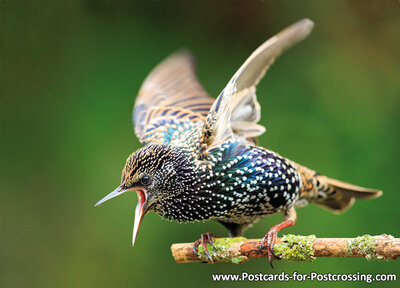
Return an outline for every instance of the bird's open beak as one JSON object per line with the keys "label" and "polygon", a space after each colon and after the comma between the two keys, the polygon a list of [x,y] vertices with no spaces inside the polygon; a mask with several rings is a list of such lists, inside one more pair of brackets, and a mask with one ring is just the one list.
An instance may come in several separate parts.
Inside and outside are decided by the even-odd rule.
{"label": "bird's open beak", "polygon": [[142,220],[144,216],[147,212],[148,207],[148,203],[147,199],[148,197],[146,188],[136,187],[133,189],[125,189],[125,190],[120,187],[117,188],[117,189],[110,193],[102,199],[97,203],[94,205],[96,206],[100,205],[106,201],[111,199],[124,193],[128,191],[136,190],[138,198],[138,202],[135,211],[135,216],[132,241],[132,246],[134,246],[135,240]]}

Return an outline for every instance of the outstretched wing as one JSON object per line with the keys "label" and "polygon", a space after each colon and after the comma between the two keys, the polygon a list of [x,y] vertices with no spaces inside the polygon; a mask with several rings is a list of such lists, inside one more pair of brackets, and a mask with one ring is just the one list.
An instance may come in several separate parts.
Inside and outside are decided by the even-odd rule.
{"label": "outstretched wing", "polygon": [[265,128],[257,123],[260,118],[260,106],[255,95],[256,86],[274,61],[283,51],[302,40],[309,35],[314,25],[313,22],[307,19],[303,19],[282,31],[265,42],[257,49],[253,53],[244,63],[234,75],[214,103],[207,117],[207,120],[204,126],[202,136],[202,142],[206,144],[210,147],[217,145],[231,138],[244,137],[255,137],[260,135],[265,132]]}
{"label": "outstretched wing", "polygon": [[135,103],[133,114],[133,119],[136,135],[143,144],[147,143],[146,131],[154,128],[169,124],[173,121],[179,119],[193,121],[205,121],[207,115],[214,100],[207,93],[197,79],[195,72],[194,61],[191,55],[187,51],[174,54],[162,62],[151,72],[142,85]]}

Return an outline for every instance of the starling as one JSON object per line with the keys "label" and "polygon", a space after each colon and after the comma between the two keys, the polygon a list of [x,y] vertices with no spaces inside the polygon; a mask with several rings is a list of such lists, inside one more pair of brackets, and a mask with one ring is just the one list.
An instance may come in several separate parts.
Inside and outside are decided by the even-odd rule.
{"label": "starling", "polygon": [[[255,92],[256,86],[274,60],[285,50],[307,37],[313,27],[313,22],[304,18],[263,43],[244,63],[234,75],[215,101],[206,92],[196,78],[192,56],[187,52],[179,52],[169,57],[153,70],[142,85],[133,110],[133,121],[136,135],[144,146],[129,156],[124,167],[119,187],[98,202],[96,206],[127,191],[136,191],[138,198],[135,215],[132,244],[133,246],[142,218],[151,210],[164,218],[182,223],[189,222],[214,220],[224,225],[232,237],[241,235],[245,229],[264,217],[277,212],[283,212],[284,221],[272,227],[264,237],[259,249],[266,249],[271,262],[273,255],[273,247],[278,232],[284,228],[294,225],[296,220],[295,208],[313,203],[337,213],[350,209],[355,199],[375,198],[381,195],[381,191],[364,188],[323,176],[276,153],[257,145],[256,137],[265,132],[265,128],[259,124],[260,108]],[[195,244],[195,253],[201,244],[209,257],[206,243],[213,244],[213,235],[205,232]]]}

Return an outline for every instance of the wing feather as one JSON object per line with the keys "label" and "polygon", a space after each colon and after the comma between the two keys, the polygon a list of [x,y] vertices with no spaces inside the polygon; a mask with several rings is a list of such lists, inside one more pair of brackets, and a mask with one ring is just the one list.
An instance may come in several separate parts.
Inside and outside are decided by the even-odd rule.
{"label": "wing feather", "polygon": [[174,54],[162,62],[151,72],[142,85],[135,103],[133,114],[133,121],[136,134],[142,143],[145,144],[145,133],[150,124],[155,122],[163,117],[178,118],[188,117],[192,121],[202,120],[204,122],[214,100],[207,93],[197,79],[195,72],[195,67],[193,58],[190,53],[185,51]]}
{"label": "wing feather", "polygon": [[203,129],[202,140],[209,147],[214,146],[231,138],[242,137],[255,137],[260,135],[265,132],[265,128],[257,123],[260,118],[260,107],[255,93],[257,85],[268,69],[278,56],[285,50],[302,40],[309,35],[314,25],[313,22],[307,19],[303,19],[282,31],[265,42],[260,47],[255,50],[234,75],[216,100],[211,108]]}

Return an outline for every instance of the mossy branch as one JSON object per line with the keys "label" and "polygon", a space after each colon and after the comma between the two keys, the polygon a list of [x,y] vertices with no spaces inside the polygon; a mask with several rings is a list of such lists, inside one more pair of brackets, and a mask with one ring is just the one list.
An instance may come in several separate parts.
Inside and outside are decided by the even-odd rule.
{"label": "mossy branch", "polygon": [[[400,238],[395,238],[392,236],[383,234],[379,236],[374,236],[366,235],[355,238],[317,238],[313,235],[309,236],[305,236],[287,235],[281,238],[277,238],[274,249],[275,254],[279,256],[281,260],[300,261],[312,261],[317,257],[364,257],[368,260],[382,260],[397,259],[400,255]],[[228,262],[238,264],[246,261],[251,258],[268,257],[266,249],[259,249],[261,239],[248,239],[241,237],[236,238],[215,238],[214,244],[216,249],[209,245],[207,247],[214,262]],[[199,262],[210,263],[204,252],[203,247],[199,246],[198,251],[198,257],[193,251],[193,243],[181,243],[171,245],[171,250],[176,262],[180,263]]]}

